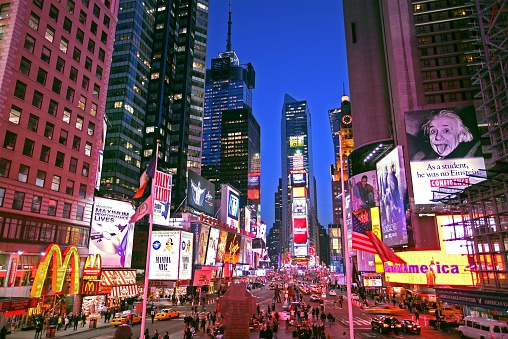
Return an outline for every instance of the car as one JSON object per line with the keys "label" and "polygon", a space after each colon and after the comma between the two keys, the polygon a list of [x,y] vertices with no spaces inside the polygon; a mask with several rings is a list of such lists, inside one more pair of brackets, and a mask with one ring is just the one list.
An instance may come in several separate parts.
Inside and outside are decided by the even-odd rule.
{"label": "car", "polygon": [[130,318],[131,316],[132,318],[132,325],[136,324],[141,322],[142,317],[136,314],[136,313],[125,312],[123,313],[116,313],[114,318],[110,321],[110,324],[115,327],[126,324],[129,324]]}
{"label": "car", "polygon": [[374,317],[371,321],[371,329],[377,331],[381,334],[390,332],[394,332],[396,335],[401,331],[402,327],[402,325],[399,320],[394,317],[380,316],[376,317]]}
{"label": "car", "polygon": [[180,313],[177,311],[173,309],[169,308],[164,308],[166,309],[163,309],[159,312],[155,314],[155,319],[160,320],[164,320],[174,318],[176,318],[180,316]]}
{"label": "car", "polygon": [[420,334],[421,330],[421,326],[412,320],[406,319],[402,320],[401,319],[402,330],[406,333],[411,333]]}
{"label": "car", "polygon": [[337,292],[334,290],[329,290],[329,292],[328,292],[330,296],[337,296]]}
{"label": "car", "polygon": [[300,307],[300,303],[298,302],[291,302],[290,304],[286,302],[282,305],[283,311],[289,311],[291,308],[292,305],[293,309],[295,309]]}
{"label": "car", "polygon": [[371,307],[365,309],[365,312],[371,314],[375,314],[394,315],[400,315],[404,313],[404,310],[399,307],[389,305],[385,304],[379,304],[379,305]]}
{"label": "car", "polygon": [[321,297],[320,296],[316,294],[312,294],[310,297],[310,301],[314,302],[316,301],[320,301],[321,299]]}

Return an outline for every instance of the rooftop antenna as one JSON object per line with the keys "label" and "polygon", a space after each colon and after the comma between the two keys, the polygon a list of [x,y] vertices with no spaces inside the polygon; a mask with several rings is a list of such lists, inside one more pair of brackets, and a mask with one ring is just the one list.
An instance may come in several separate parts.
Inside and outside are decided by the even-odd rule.
{"label": "rooftop antenna", "polygon": [[345,88],[345,84],[343,81],[343,95],[346,95]]}
{"label": "rooftop antenna", "polygon": [[231,50],[231,37],[232,17],[232,7],[231,0],[229,0],[229,13],[228,30],[228,34],[226,50],[228,52],[232,51]]}

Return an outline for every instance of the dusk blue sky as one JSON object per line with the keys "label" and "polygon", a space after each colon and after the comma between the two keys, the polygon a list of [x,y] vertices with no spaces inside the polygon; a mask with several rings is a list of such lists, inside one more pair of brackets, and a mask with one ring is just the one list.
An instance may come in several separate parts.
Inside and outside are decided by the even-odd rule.
{"label": "dusk blue sky", "polygon": [[[253,112],[261,128],[261,164],[262,168],[261,187],[262,220],[266,221],[267,227],[271,228],[274,221],[274,197],[281,174],[280,155],[280,140],[282,105],[286,93],[298,100],[307,100],[310,110],[312,121],[314,169],[317,185],[319,222],[326,227],[332,220],[330,173],[330,166],[333,162],[333,147],[328,117],[328,109],[339,107],[344,83],[348,95],[347,61],[345,48],[344,25],[342,10],[342,1],[332,0],[309,1],[305,0],[232,0],[232,48],[237,54],[241,64],[252,63],[256,73],[256,85],[253,96]],[[208,37],[207,68],[210,68],[210,61],[226,49],[228,12],[229,0],[210,0]]]}

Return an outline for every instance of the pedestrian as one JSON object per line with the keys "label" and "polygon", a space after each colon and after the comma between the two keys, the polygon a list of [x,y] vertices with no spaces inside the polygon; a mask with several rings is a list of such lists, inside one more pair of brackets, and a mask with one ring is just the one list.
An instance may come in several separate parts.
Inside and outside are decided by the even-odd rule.
{"label": "pedestrian", "polygon": [[83,328],[86,324],[86,316],[83,312],[81,318],[82,322],[82,326]]}
{"label": "pedestrian", "polygon": [[64,322],[65,323],[64,330],[65,330],[69,327],[70,323],[70,321],[69,316],[66,316]]}
{"label": "pedestrian", "polygon": [[164,334],[163,339],[169,339],[169,336],[168,331],[165,331],[165,336]]}
{"label": "pedestrian", "polygon": [[147,328],[146,327],[144,334],[144,339],[150,339],[149,329]]}
{"label": "pedestrian", "polygon": [[416,322],[418,323],[419,319],[419,313],[417,309],[414,313]]}
{"label": "pedestrian", "polygon": [[159,339],[159,335],[157,329],[155,329],[153,333],[152,339]]}
{"label": "pedestrian", "polygon": [[42,338],[42,330],[43,326],[42,321],[40,318],[41,317],[37,317],[35,321],[35,335],[34,339]]}
{"label": "pedestrian", "polygon": [[73,329],[74,331],[78,329],[77,328],[79,323],[79,317],[77,314],[73,316],[73,323],[74,327]]}

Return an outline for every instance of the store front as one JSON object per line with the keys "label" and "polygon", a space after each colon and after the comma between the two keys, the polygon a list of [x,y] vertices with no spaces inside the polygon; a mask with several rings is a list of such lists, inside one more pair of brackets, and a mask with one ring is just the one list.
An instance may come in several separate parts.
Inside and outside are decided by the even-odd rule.
{"label": "store front", "polygon": [[113,313],[126,310],[132,307],[133,298],[139,296],[139,289],[136,283],[136,270],[123,269],[104,269],[101,274],[101,280],[99,286],[99,294],[107,293],[107,299],[104,303],[103,309],[105,307]]}

